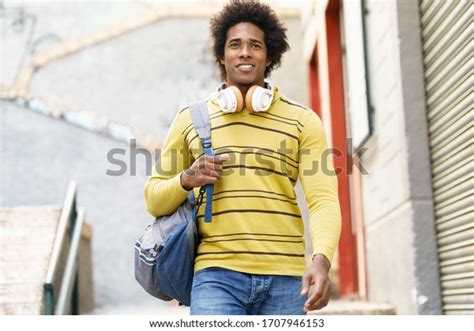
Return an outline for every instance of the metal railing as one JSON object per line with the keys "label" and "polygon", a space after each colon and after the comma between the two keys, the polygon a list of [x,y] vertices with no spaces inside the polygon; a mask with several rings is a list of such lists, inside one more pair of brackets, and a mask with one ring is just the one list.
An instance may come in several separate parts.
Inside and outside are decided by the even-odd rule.
{"label": "metal railing", "polygon": [[[49,265],[45,282],[43,286],[44,294],[44,314],[47,315],[79,314],[78,289],[78,254],[80,247],[81,235],[84,222],[84,215],[85,213],[83,208],[77,208],[76,201],[76,191],[77,185],[75,181],[70,181],[62,209],[55,240]],[[67,256],[64,272],[63,271],[61,282],[57,283],[60,277],[59,270],[60,261],[67,236],[67,230],[69,226],[69,235],[71,239]],[[56,291],[59,285],[59,290],[56,295]],[[54,301],[57,297],[57,302]]]}

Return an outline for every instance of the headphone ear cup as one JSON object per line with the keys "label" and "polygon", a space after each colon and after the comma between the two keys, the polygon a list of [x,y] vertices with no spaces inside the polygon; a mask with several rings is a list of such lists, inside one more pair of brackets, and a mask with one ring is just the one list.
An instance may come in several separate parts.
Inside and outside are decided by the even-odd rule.
{"label": "headphone ear cup", "polygon": [[240,90],[236,86],[232,86],[228,88],[231,89],[234,93],[236,100],[236,104],[235,113],[238,113],[242,111],[243,109],[243,104],[244,102],[242,94]]}
{"label": "headphone ear cup", "polygon": [[242,94],[238,88],[232,85],[231,87],[223,89],[218,92],[217,97],[221,111],[228,113],[234,113],[242,111],[243,107],[243,99]]}
{"label": "headphone ear cup", "polygon": [[247,91],[245,99],[246,108],[247,108],[249,112],[253,112],[255,111],[252,103],[254,92],[260,87],[257,85],[252,85],[248,91]]}

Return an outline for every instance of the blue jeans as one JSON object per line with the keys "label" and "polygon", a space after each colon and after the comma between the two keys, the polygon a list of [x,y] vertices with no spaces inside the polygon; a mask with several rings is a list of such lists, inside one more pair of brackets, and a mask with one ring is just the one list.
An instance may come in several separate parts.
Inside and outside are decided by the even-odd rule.
{"label": "blue jeans", "polygon": [[305,315],[303,307],[308,296],[300,296],[301,286],[301,276],[256,275],[244,273],[216,267],[212,267],[200,270],[195,273],[192,286],[190,310],[191,315]]}

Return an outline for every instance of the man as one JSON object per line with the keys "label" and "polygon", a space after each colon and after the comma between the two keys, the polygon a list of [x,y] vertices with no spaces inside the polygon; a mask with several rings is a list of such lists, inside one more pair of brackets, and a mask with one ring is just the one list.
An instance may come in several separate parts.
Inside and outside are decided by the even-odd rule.
{"label": "man", "polygon": [[[280,64],[282,55],[289,47],[286,36],[286,30],[270,7],[257,1],[233,0],[211,19],[211,33],[213,40],[213,54],[219,66],[224,83],[219,93],[211,95],[208,101],[212,130],[212,142],[216,157],[205,156],[192,123],[189,107],[179,111],[172,124],[162,150],[160,159],[145,187],[145,197],[148,211],[155,217],[172,213],[186,198],[192,188],[197,195],[200,187],[206,184],[214,184],[212,222],[203,222],[204,208],[199,208],[198,225],[201,241],[197,253],[191,298],[191,314],[303,314],[327,305],[330,293],[328,271],[340,234],[340,210],[337,195],[337,181],[327,151],[326,141],[321,121],[313,111],[294,102],[279,93],[278,88],[270,86],[264,79]],[[304,226],[293,188],[299,176],[310,208],[311,237],[314,249],[311,264],[306,268],[304,234]],[[261,95],[253,99],[256,87]],[[234,102],[226,102],[225,98],[233,98]]]}

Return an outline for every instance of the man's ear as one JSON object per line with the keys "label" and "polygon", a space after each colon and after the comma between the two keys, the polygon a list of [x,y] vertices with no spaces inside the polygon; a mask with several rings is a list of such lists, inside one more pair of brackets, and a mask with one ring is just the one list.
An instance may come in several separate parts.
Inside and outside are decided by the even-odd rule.
{"label": "man's ear", "polygon": [[269,59],[267,59],[266,66],[267,67],[271,65],[272,61]]}
{"label": "man's ear", "polygon": [[220,64],[225,65],[224,59],[222,58],[219,60]]}

